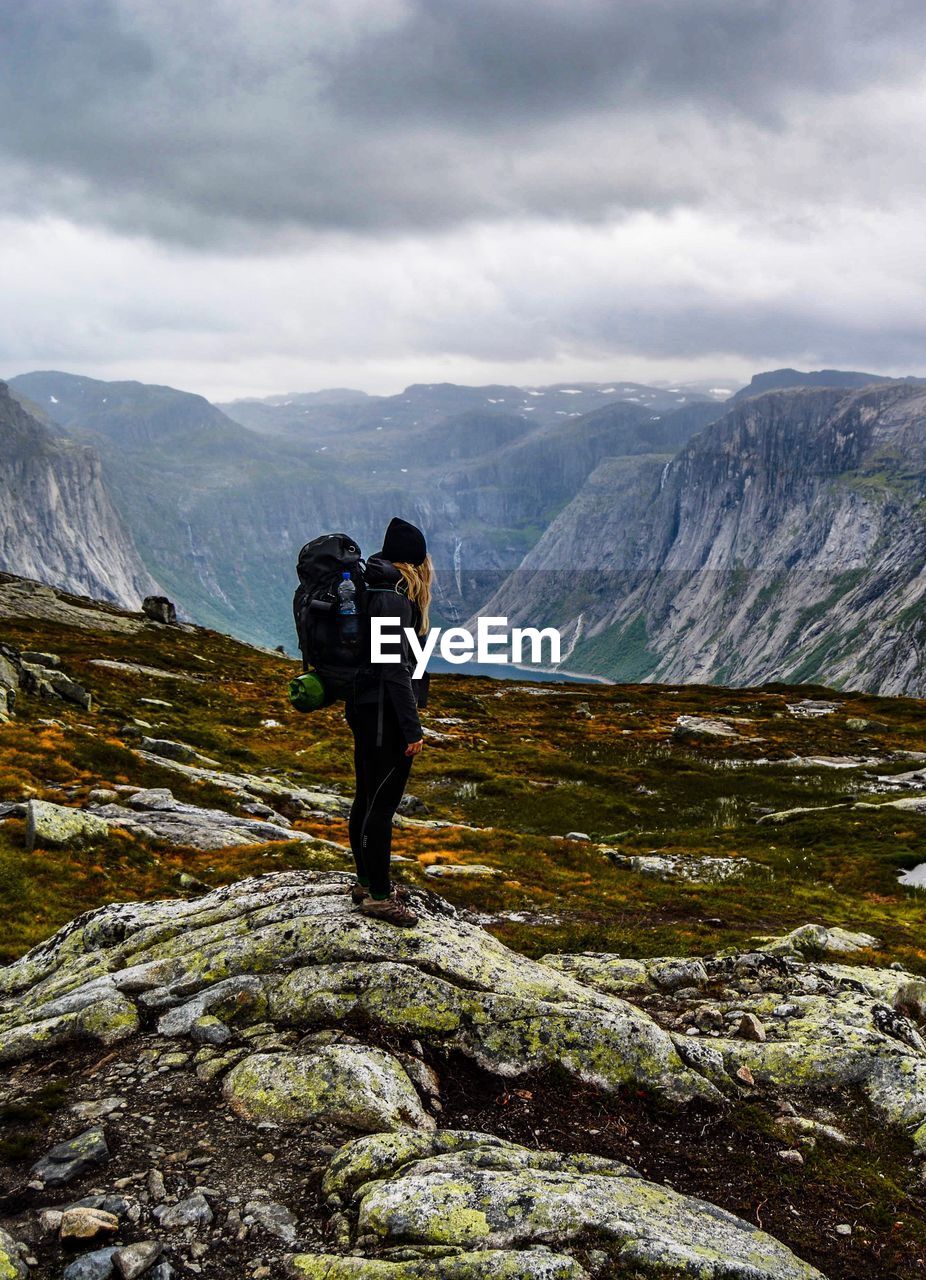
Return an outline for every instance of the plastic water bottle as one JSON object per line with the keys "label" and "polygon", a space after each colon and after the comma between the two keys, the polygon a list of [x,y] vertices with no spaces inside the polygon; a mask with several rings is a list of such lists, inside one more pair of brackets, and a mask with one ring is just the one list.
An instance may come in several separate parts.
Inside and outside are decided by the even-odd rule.
{"label": "plastic water bottle", "polygon": [[357,596],[356,587],[349,572],[344,571],[337,589],[339,618],[339,628],[341,639],[347,643],[355,643],[359,637],[359,619],[357,615]]}

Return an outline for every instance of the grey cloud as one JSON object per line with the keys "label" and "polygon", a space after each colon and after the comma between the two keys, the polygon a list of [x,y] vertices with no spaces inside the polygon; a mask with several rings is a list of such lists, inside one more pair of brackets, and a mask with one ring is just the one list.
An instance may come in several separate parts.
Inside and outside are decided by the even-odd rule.
{"label": "grey cloud", "polygon": [[[804,105],[803,129],[813,131],[812,103],[886,84],[896,85],[921,72],[926,9],[918,0],[813,0],[491,0],[312,0],[196,0],[47,0],[0,7],[0,30],[8,73],[0,90],[0,158],[7,209],[52,212],[180,242],[237,244],[307,231],[399,232],[441,229],[465,222],[531,215],[593,221],[631,210],[701,203],[715,195],[721,159],[742,169],[742,149],[756,146],[756,131],[779,135],[794,127],[789,113]],[[704,128],[716,135],[700,169],[685,160]],[[740,176],[744,200],[756,181],[752,171]]]}

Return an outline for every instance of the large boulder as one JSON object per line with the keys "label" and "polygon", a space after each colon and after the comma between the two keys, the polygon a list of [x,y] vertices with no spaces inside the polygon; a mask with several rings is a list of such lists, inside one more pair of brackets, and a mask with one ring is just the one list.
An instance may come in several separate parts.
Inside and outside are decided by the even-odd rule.
{"label": "large boulder", "polygon": [[[705,1202],[646,1181],[627,1165],[593,1156],[532,1150],[476,1132],[445,1131],[432,1136],[376,1135],[350,1143],[334,1157],[322,1185],[330,1203],[342,1205],[340,1246],[353,1249],[354,1257],[298,1255],[292,1260],[294,1274],[307,1279],[414,1280],[431,1276],[459,1280],[490,1276],[512,1280],[589,1280],[589,1274],[574,1255],[596,1254],[597,1274],[643,1274],[654,1277],[692,1276],[704,1280],[822,1280],[821,1274],[754,1225]],[[357,1251],[376,1255],[395,1246],[433,1255],[422,1261],[379,1262],[356,1258]]]}
{"label": "large boulder", "polygon": [[165,596],[146,596],[142,603],[142,612],[148,619],[165,625],[176,626],[178,622],[175,605]]}
{"label": "large boulder", "polygon": [[87,845],[108,836],[109,826],[102,818],[79,809],[38,800],[29,800],[26,811],[27,827],[26,847],[31,850],[38,846],[50,846],[54,847]]}
{"label": "large boulder", "polygon": [[363,1132],[390,1131],[403,1128],[432,1129],[435,1123],[424,1111],[410,1079],[396,1058],[383,1050],[359,1045],[340,1044],[321,1047],[314,1054],[264,1053],[249,1056],[237,1064],[225,1079],[224,1094],[235,1112],[252,1121],[273,1121],[285,1124],[326,1123]]}

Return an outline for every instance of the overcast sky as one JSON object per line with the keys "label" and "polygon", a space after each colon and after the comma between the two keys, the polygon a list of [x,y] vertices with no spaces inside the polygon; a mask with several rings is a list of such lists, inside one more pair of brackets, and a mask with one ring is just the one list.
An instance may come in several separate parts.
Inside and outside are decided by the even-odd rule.
{"label": "overcast sky", "polygon": [[217,398],[334,386],[393,392],[411,381],[516,382],[717,378],[735,385],[760,368],[837,366],[926,375],[926,6],[919,0],[199,0],[0,0],[4,72],[0,80],[0,377],[40,367],[168,383]]}

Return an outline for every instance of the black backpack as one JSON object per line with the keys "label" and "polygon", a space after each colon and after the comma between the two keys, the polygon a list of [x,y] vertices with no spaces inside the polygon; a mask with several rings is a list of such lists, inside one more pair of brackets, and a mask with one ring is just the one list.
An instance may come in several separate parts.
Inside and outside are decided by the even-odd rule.
{"label": "black backpack", "polygon": [[[294,618],[304,671],[315,670],[324,687],[325,705],[345,697],[352,691],[359,669],[368,664],[368,628],[366,624],[364,564],[358,543],[345,533],[323,535],[307,543],[300,552],[297,564],[299,583],[293,599]],[[360,623],[353,638],[345,637],[338,606],[337,588],[345,572],[349,573],[356,590],[357,613]]]}

